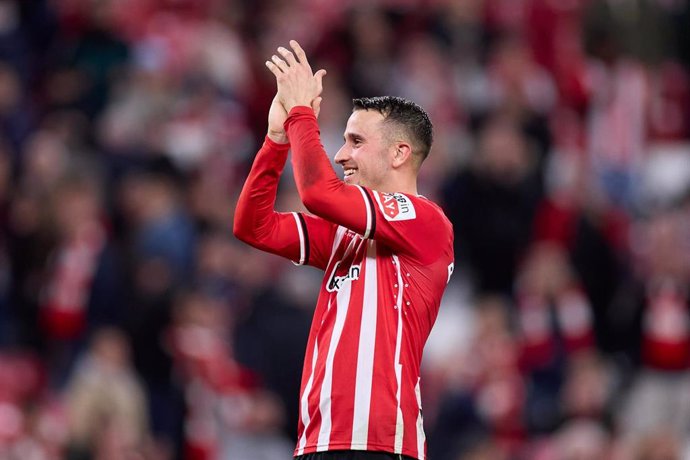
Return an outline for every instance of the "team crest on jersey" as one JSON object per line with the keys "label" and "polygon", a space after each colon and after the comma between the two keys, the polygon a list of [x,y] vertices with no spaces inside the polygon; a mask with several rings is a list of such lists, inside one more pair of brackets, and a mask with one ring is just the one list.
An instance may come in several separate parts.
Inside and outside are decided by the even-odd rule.
{"label": "team crest on jersey", "polygon": [[400,193],[382,193],[376,195],[377,201],[382,212],[388,221],[398,221],[411,220],[416,218],[416,214],[414,206],[411,199],[405,195]]}

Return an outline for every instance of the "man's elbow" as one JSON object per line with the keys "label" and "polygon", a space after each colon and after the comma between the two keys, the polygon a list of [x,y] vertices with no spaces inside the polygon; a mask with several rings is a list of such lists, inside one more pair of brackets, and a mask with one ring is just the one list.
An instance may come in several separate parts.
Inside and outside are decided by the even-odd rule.
{"label": "man's elbow", "polygon": [[318,216],[323,215],[323,213],[327,211],[328,200],[325,193],[314,188],[304,190],[301,196],[302,202],[306,209],[311,213]]}
{"label": "man's elbow", "polygon": [[233,221],[233,233],[236,238],[241,241],[248,244],[252,244],[252,237],[251,239],[252,232],[239,216],[236,215]]}

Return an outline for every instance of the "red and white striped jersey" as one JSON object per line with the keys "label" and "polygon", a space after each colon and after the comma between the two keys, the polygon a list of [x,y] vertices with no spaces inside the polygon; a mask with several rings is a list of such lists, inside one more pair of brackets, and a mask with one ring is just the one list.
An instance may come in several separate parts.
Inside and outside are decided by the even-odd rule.
{"label": "red and white striped jersey", "polygon": [[309,337],[301,386],[299,436],[295,455],[326,450],[369,450],[399,453],[420,459],[424,458],[425,446],[419,385],[422,351],[437,315],[441,297],[453,267],[452,228],[440,209],[427,199],[399,194],[382,194],[357,186],[367,209],[367,222],[364,235],[314,216],[298,215],[298,227],[301,238],[301,262],[326,269]]}
{"label": "red and white striped jersey", "polygon": [[424,197],[397,193],[380,193],[360,186],[346,185],[336,177],[318,141],[318,128],[310,110],[297,108],[292,111],[286,124],[293,148],[296,181],[302,198],[315,215],[303,213],[278,213],[273,211],[278,180],[286,161],[288,146],[273,143],[268,138],[257,156],[238,203],[235,218],[235,235],[254,246],[291,259],[296,263],[312,265],[325,271],[308,341],[301,385],[298,439],[295,455],[332,450],[359,450],[384,451],[425,459],[425,444],[420,395],[420,366],[423,349],[437,315],[442,295],[453,269],[453,228],[439,207]]}

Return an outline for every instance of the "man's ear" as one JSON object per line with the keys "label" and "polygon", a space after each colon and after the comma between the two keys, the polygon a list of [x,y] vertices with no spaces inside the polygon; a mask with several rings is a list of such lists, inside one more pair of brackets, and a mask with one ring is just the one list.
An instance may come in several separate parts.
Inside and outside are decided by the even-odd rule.
{"label": "man's ear", "polygon": [[411,161],[412,154],[412,150],[411,146],[407,143],[403,142],[399,142],[394,145],[395,150],[393,154],[393,167],[396,168],[401,166],[407,162]]}

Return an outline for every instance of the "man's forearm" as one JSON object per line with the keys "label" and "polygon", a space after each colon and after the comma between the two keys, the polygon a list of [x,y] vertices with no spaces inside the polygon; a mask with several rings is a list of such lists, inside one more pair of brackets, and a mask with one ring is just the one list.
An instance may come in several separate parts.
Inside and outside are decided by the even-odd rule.
{"label": "man's forearm", "polygon": [[277,143],[268,137],[264,142],[255,159],[248,177],[240,194],[235,211],[233,231],[237,238],[254,246],[263,246],[273,230],[277,216],[274,210],[279,180],[287,159],[289,144],[285,143]]}
{"label": "man's forearm", "polygon": [[317,122],[311,109],[305,106],[300,106],[293,109],[286,120],[285,127],[292,146],[292,159],[294,166],[294,172],[297,189],[304,204],[309,210],[317,215],[321,215],[321,208],[329,203],[329,199],[345,185],[337,176],[321,144]]}

